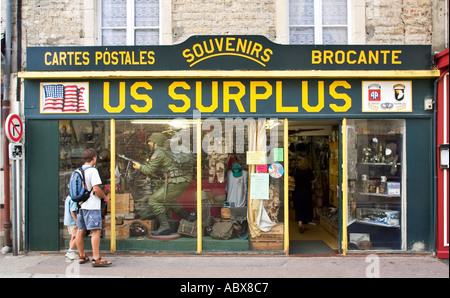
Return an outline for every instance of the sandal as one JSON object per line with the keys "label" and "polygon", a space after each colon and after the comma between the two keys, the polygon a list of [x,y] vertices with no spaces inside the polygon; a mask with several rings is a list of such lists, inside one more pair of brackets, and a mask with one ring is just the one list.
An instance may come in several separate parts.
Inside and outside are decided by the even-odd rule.
{"label": "sandal", "polygon": [[83,264],[89,261],[89,257],[85,255],[86,256],[79,256],[78,261],[79,259],[79,264]]}
{"label": "sandal", "polygon": [[109,266],[113,263],[112,262],[104,260],[105,259],[100,258],[96,260],[94,259],[93,258],[92,265],[94,267],[104,267]]}

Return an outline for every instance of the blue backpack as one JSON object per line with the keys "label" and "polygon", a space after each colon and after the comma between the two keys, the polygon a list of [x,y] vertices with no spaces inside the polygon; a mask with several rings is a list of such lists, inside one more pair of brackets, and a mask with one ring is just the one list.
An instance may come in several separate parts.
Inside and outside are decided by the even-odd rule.
{"label": "blue backpack", "polygon": [[77,203],[78,207],[80,207],[82,203],[89,199],[92,188],[91,190],[87,190],[85,183],[85,176],[84,172],[85,170],[81,167],[72,172],[72,173],[69,184],[69,194],[72,200]]}

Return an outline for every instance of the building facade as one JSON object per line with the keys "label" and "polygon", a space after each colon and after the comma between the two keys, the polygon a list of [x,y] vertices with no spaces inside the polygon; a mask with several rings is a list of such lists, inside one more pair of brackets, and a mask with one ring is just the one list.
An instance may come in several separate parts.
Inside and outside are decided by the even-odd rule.
{"label": "building facade", "polygon": [[[11,238],[20,238],[19,250],[64,250],[68,244],[62,217],[68,175],[80,162],[80,152],[88,146],[98,150],[103,183],[114,193],[113,203],[105,213],[103,250],[125,250],[200,252],[230,251],[296,253],[301,250],[301,240],[326,242],[323,252],[319,246],[312,249],[313,253],[352,253],[360,251],[435,251],[435,197],[433,190],[434,131],[434,105],[428,108],[426,100],[434,101],[434,81],[439,74],[433,70],[432,54],[447,47],[448,24],[448,1],[416,1],[405,3],[394,1],[201,1],[126,1],[81,1],[20,1],[11,5],[11,79],[4,105],[24,118],[24,158],[19,161],[22,188],[16,205],[5,207],[19,210],[21,216],[4,216],[17,224]],[[143,162],[152,156],[145,145],[147,136],[162,131],[168,140],[189,140],[187,151],[193,152],[195,161],[190,184],[176,201],[193,217],[182,222],[176,213],[169,214],[173,235],[169,242],[152,238],[151,232],[159,226],[153,214],[146,214],[146,202],[165,181],[132,171],[127,157]],[[297,159],[309,159],[315,175],[307,233],[298,234],[295,202],[296,192],[289,189],[289,176],[295,177]],[[51,88],[65,90],[76,88],[78,111],[45,109]],[[392,111],[390,101],[369,102],[393,89],[395,100],[406,99],[400,110]],[[247,189],[243,205],[229,195],[232,181]],[[214,236],[220,226],[229,225],[230,237]],[[201,227],[188,235],[178,229],[195,224]],[[236,161],[241,167],[241,177],[229,172]],[[186,124],[172,123],[173,118],[182,118]],[[87,108],[80,111],[80,97]],[[301,93],[302,103],[295,102]],[[44,198],[45,204],[35,204]]]}

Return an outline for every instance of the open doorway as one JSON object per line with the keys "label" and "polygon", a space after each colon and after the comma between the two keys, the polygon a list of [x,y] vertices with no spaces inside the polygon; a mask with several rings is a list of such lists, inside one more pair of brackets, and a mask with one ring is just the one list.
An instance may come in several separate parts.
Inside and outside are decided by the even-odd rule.
{"label": "open doorway", "polygon": [[[314,121],[289,120],[289,127],[289,239],[289,254],[333,254],[338,252],[338,192],[339,170],[338,166],[339,132],[340,121],[319,120]],[[313,180],[310,184],[306,180],[311,179],[308,171],[313,174]],[[301,226],[298,225],[301,220]]]}

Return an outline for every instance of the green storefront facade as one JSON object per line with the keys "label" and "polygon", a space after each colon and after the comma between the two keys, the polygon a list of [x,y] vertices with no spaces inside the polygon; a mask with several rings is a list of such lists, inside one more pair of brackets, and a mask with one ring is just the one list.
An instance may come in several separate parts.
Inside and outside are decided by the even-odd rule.
{"label": "green storefront facade", "polygon": [[[314,217],[319,225],[326,211],[335,210],[335,221],[330,233],[334,233],[336,253],[343,254],[364,251],[396,252],[415,251],[434,251],[435,235],[434,150],[435,112],[428,100],[435,101],[435,80],[438,74],[432,67],[431,46],[370,46],[356,45],[334,46],[300,46],[275,44],[261,36],[193,36],[180,45],[137,47],[31,47],[27,49],[27,70],[19,75],[24,81],[25,153],[25,248],[34,251],[58,251],[67,248],[62,223],[62,202],[66,196],[67,172],[80,165],[80,150],[93,145],[99,153],[105,150],[109,153],[107,174],[104,184],[112,188],[117,204],[108,212],[112,235],[104,234],[102,249],[113,251],[133,251],[199,253],[217,252],[292,253],[294,235],[290,228],[295,224],[288,176],[293,173],[293,161],[305,154],[293,152],[289,146],[303,144],[316,148],[320,139],[313,134],[304,137],[300,131],[325,131],[327,162],[317,166],[325,189],[323,197],[314,198]],[[149,157],[145,147],[130,141],[127,134],[134,134],[145,145],[145,135],[158,130],[167,132],[167,123],[174,120],[185,121],[188,127],[173,129],[172,123],[168,135],[181,137],[176,133],[189,132],[185,140],[196,157],[197,164],[189,194],[180,199],[188,211],[196,212],[196,223],[203,226],[194,237],[181,237],[168,241],[144,236],[145,242],[131,235],[121,236],[119,197],[128,195],[135,210],[141,194],[135,188],[136,179],[124,181],[126,163],[118,156]],[[243,221],[247,232],[228,240],[212,239],[206,231],[213,223],[203,225],[201,220],[226,221],[220,213],[226,204],[218,203],[219,195],[227,194],[221,181],[208,182],[209,153],[205,148],[205,137],[213,135],[227,139],[227,127],[232,128],[227,159],[234,155],[248,173],[247,218]],[[252,192],[251,185],[277,192],[279,201],[272,229],[265,230],[257,220],[261,193]],[[265,132],[255,130],[256,140],[264,140],[263,149],[251,146],[251,126],[265,123]],[[154,220],[137,216],[130,209],[123,219],[148,221],[149,225],[155,224]],[[275,164],[284,166],[281,177],[272,176],[271,170]],[[336,154],[336,181],[332,182],[331,155]],[[242,125],[246,127],[240,148],[237,132]],[[203,200],[203,190],[216,200]],[[336,151],[331,153],[331,140],[337,143]],[[152,178],[138,176],[147,184]],[[267,177],[269,182],[259,181],[258,177]],[[72,106],[67,104],[73,97],[76,103]],[[267,128],[274,121],[277,128]],[[117,168],[123,180],[117,179]],[[306,154],[315,155],[309,148]],[[140,120],[140,127],[132,126]],[[336,200],[332,202],[332,189]]]}

